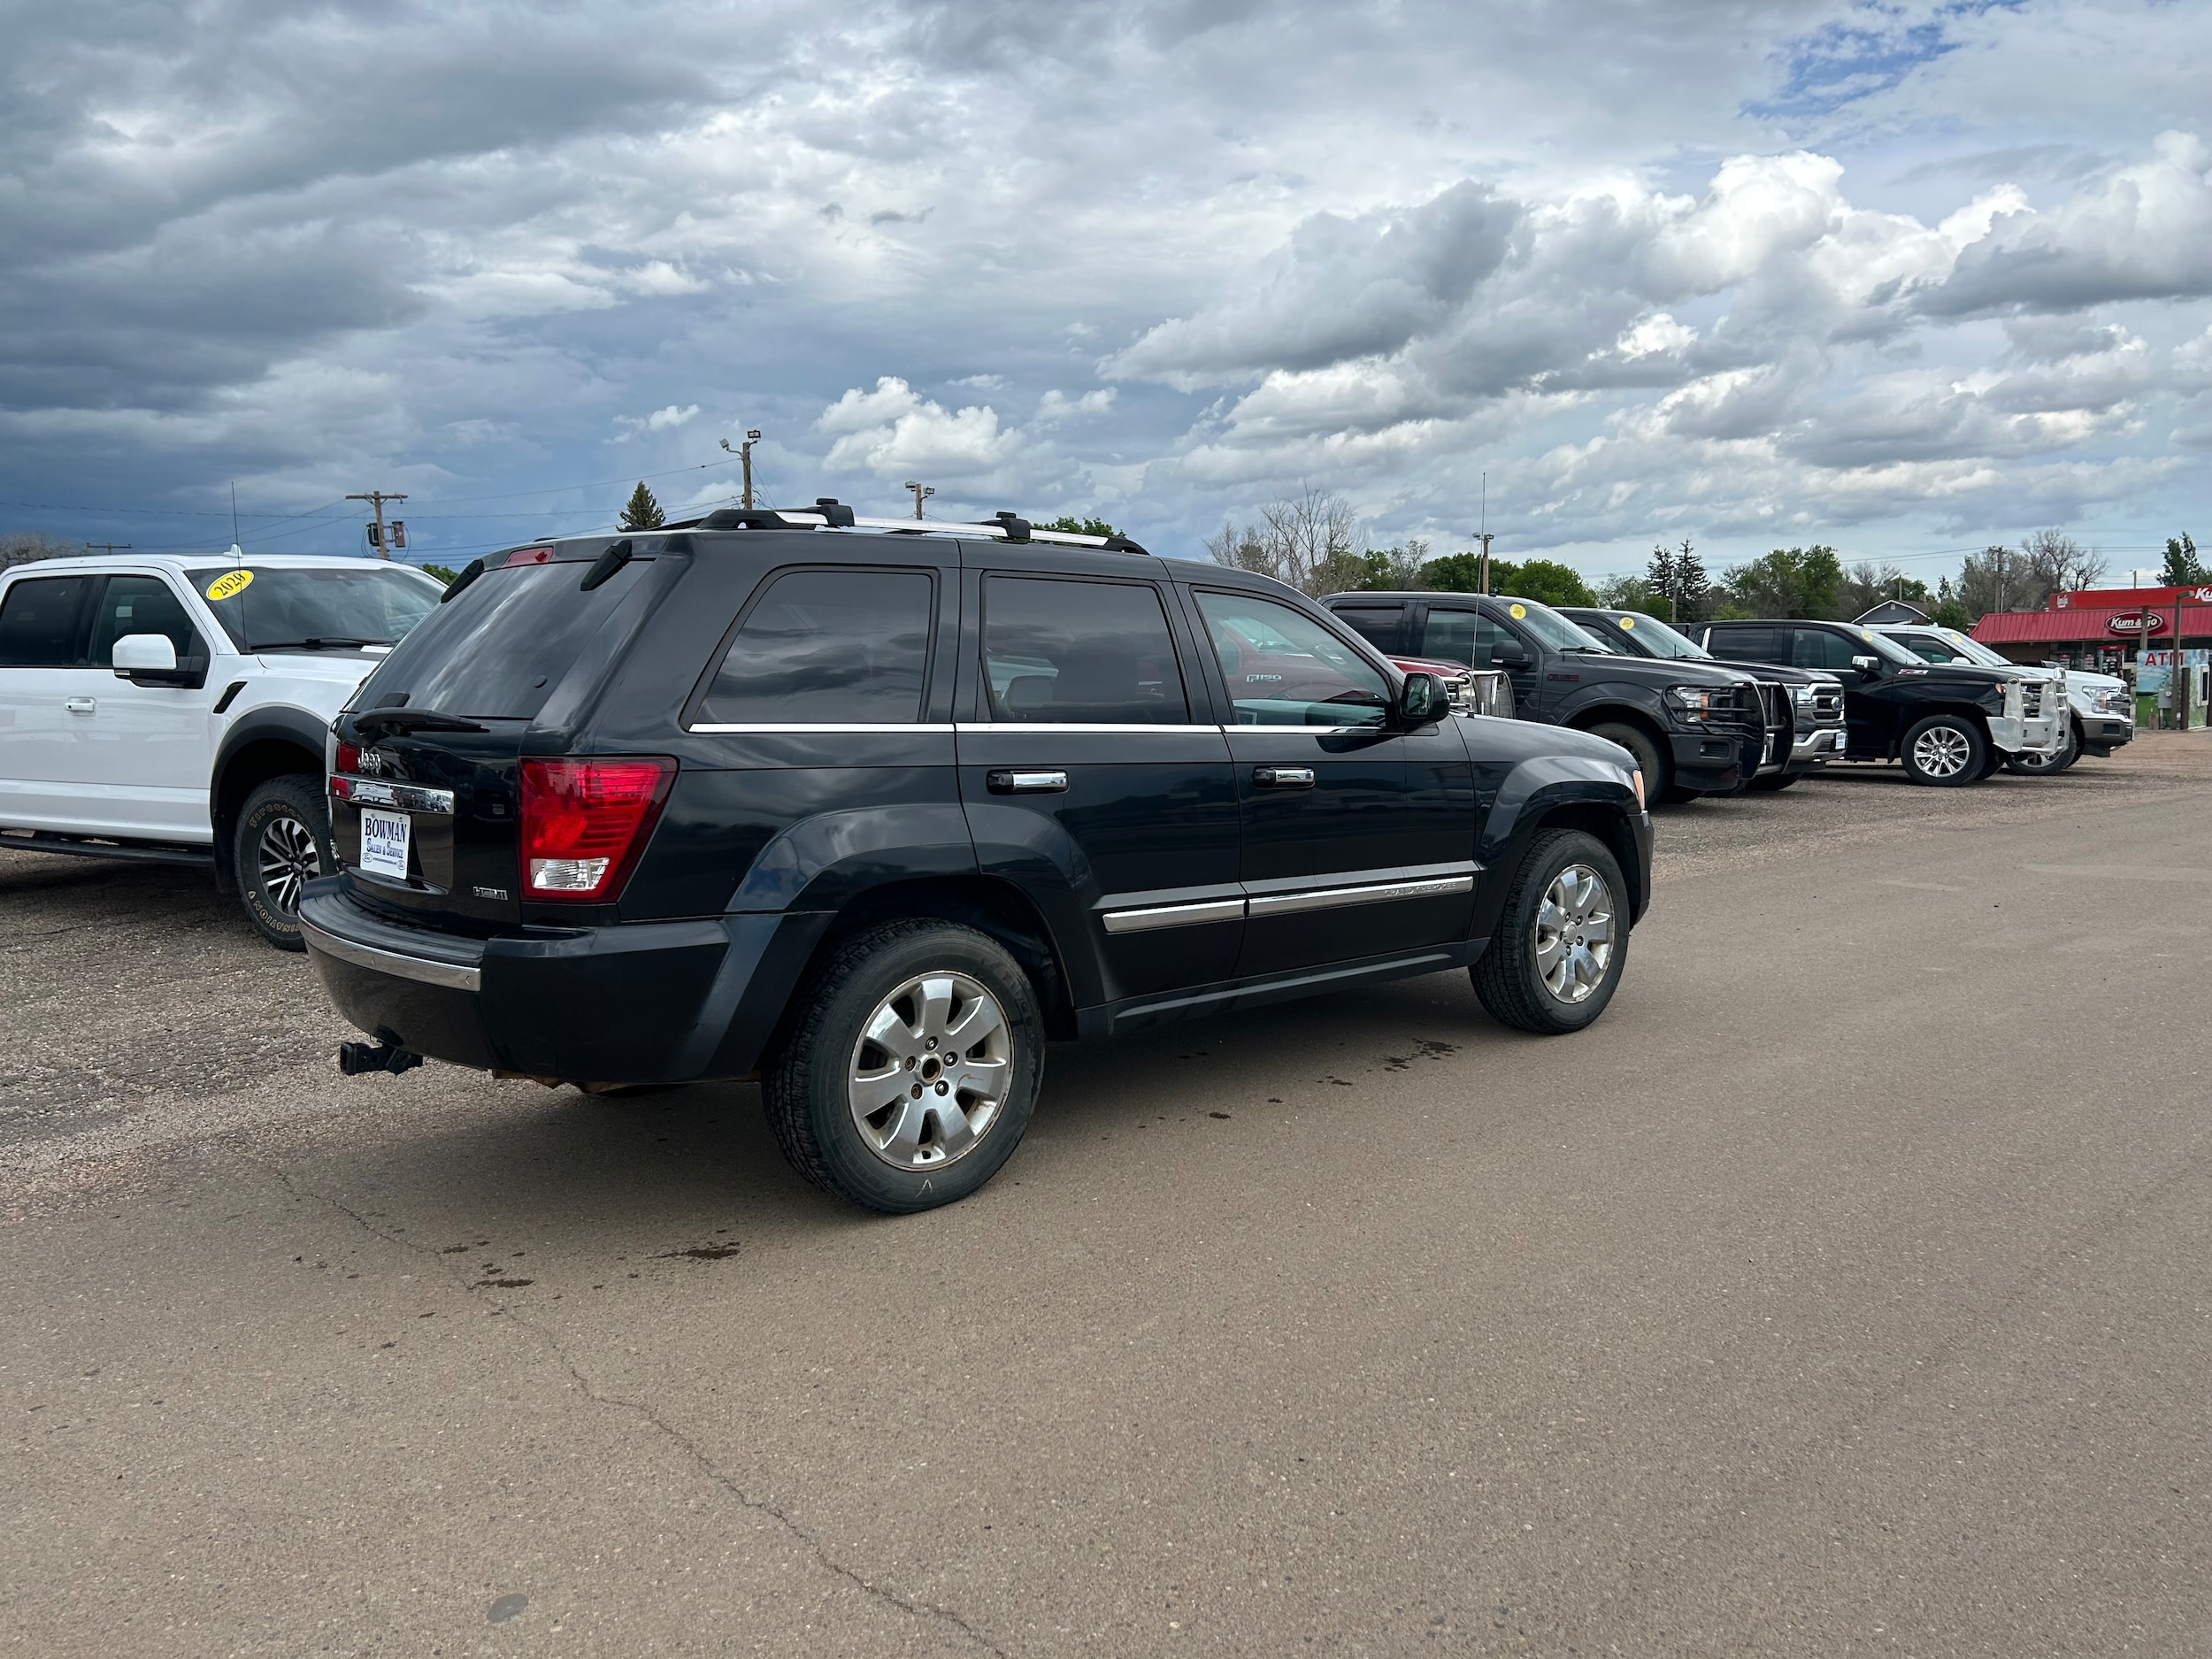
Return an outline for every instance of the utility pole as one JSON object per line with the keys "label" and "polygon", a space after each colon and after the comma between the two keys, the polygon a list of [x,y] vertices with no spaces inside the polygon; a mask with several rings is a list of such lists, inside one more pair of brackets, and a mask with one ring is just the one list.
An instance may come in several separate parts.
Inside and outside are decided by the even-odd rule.
{"label": "utility pole", "polygon": [[104,554],[111,554],[114,550],[132,549],[133,544],[107,542],[100,543],[92,543],[88,541],[85,544],[88,551],[96,546]]}
{"label": "utility pole", "polygon": [[345,498],[372,503],[374,514],[374,523],[372,539],[379,557],[388,561],[390,556],[384,527],[383,510],[386,503],[404,502],[408,497],[404,494],[373,491],[349,495]]}
{"label": "utility pole", "polygon": [[1490,546],[1493,535],[1486,532],[1486,469],[1481,475],[1481,499],[1479,526],[1477,539],[1482,543],[1479,572],[1479,591],[1486,596],[1490,590],[1489,574]]}
{"label": "utility pole", "polygon": [[742,506],[749,511],[755,504],[751,456],[754,446],[763,437],[760,429],[748,429],[741,444],[733,447],[726,438],[720,440],[720,445],[725,450],[741,456],[742,469]]}
{"label": "utility pole", "polygon": [[916,481],[909,480],[902,487],[914,494],[914,517],[918,521],[925,518],[923,504],[926,499],[934,495],[933,487],[929,487]]}

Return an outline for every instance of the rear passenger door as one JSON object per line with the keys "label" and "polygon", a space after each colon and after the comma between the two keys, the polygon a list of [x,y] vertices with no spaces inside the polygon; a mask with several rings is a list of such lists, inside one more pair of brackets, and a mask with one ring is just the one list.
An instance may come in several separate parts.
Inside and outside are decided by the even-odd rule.
{"label": "rear passenger door", "polygon": [[1239,818],[1228,747],[1194,667],[1192,645],[1160,580],[1129,575],[1127,557],[1039,553],[1010,569],[1003,551],[976,546],[966,592],[976,654],[964,666],[958,740],[960,787],[981,870],[1010,879],[1041,906],[1062,941],[1086,941],[1094,959],[1067,964],[1079,1005],[1214,984],[1233,977],[1245,924],[1239,876]]}
{"label": "rear passenger door", "polygon": [[1241,878],[1250,902],[1240,979],[1364,958],[1397,956],[1465,938],[1471,917],[1475,821],[1471,761],[1454,718],[1404,731],[1390,724],[1391,683],[1379,668],[1306,611],[1260,594],[1197,588],[1190,593],[1230,704],[1228,738],[1243,818]]}
{"label": "rear passenger door", "polygon": [[0,592],[0,826],[37,829],[80,829],[81,805],[69,784],[82,759],[73,752],[93,718],[94,703],[83,663],[84,614],[88,599],[105,580],[98,575],[19,577]]}

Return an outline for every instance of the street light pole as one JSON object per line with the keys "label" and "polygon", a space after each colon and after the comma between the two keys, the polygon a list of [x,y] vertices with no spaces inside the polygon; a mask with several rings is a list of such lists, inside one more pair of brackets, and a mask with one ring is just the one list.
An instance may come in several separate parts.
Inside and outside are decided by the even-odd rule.
{"label": "street light pole", "polygon": [[733,447],[726,438],[719,441],[724,450],[740,455],[742,467],[742,506],[749,511],[755,503],[751,457],[753,447],[762,437],[760,429],[748,429],[741,444]]}

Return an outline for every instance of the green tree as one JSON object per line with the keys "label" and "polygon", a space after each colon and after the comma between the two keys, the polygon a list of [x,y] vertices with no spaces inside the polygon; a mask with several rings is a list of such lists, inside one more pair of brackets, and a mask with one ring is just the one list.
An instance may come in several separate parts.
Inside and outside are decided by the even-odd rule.
{"label": "green tree", "polygon": [[1120,531],[1104,519],[1094,518],[1080,518],[1064,514],[1050,521],[1035,525],[1035,528],[1070,534],[1110,538],[1122,534]]}
{"label": "green tree", "polygon": [[1600,580],[1592,586],[1598,604],[1606,608],[1637,611],[1663,618],[1667,611],[1666,597],[1652,586],[1646,577],[1633,574],[1615,574]]}
{"label": "green tree", "polygon": [[426,563],[420,567],[423,572],[449,586],[457,578],[458,572],[451,568],[435,564]]}
{"label": "green tree", "polygon": [[665,523],[664,514],[654,495],[643,480],[640,480],[623,510],[618,521],[618,529],[632,532],[661,528]]}
{"label": "green tree", "polygon": [[1670,592],[1675,602],[1675,620],[1685,624],[1704,620],[1711,606],[1712,583],[1690,540],[1686,537],[1674,557],[1674,584]]}
{"label": "green tree", "polygon": [[1809,548],[1778,549],[1759,558],[1727,570],[1724,579],[1728,605],[1742,615],[1838,620],[1839,614],[1839,592],[1845,574],[1834,548],[1816,544]]}
{"label": "green tree", "polygon": [[1970,613],[1962,599],[1958,585],[1947,577],[1939,580],[1932,608],[1929,611],[1930,618],[1935,625],[1963,632],[1970,629],[1978,618]]}
{"label": "green tree", "polygon": [[2190,533],[2184,532],[2179,537],[2168,539],[2165,545],[2163,583],[2170,586],[2192,586],[2203,584],[2212,580],[2212,572],[2199,558],[2197,548]]}
{"label": "green tree", "polygon": [[[1418,586],[1426,590],[1463,593],[1479,593],[1481,561],[1479,554],[1465,552],[1441,556],[1430,560],[1419,569]],[[1493,591],[1497,591],[1496,572],[1512,568],[1508,562],[1494,559],[1491,564],[1493,574]]]}
{"label": "green tree", "polygon": [[1591,606],[1596,599],[1578,572],[1562,563],[1533,558],[1521,563],[1512,574],[1509,585],[1500,582],[1497,561],[1493,560],[1493,591],[1550,605]]}

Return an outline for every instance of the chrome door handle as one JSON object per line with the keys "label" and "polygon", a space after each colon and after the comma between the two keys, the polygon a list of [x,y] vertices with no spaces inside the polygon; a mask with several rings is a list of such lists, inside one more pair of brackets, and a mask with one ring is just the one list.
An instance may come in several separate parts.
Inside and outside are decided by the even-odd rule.
{"label": "chrome door handle", "polygon": [[1316,785],[1316,772],[1310,767],[1279,766],[1260,766],[1254,769],[1252,779],[1256,787],[1267,787],[1310,788]]}
{"label": "chrome door handle", "polygon": [[70,713],[90,714],[96,710],[96,700],[88,696],[76,696],[65,700],[65,707]]}
{"label": "chrome door handle", "polygon": [[1063,793],[1069,787],[1068,773],[1062,770],[1033,769],[991,770],[987,775],[987,788],[993,794]]}

